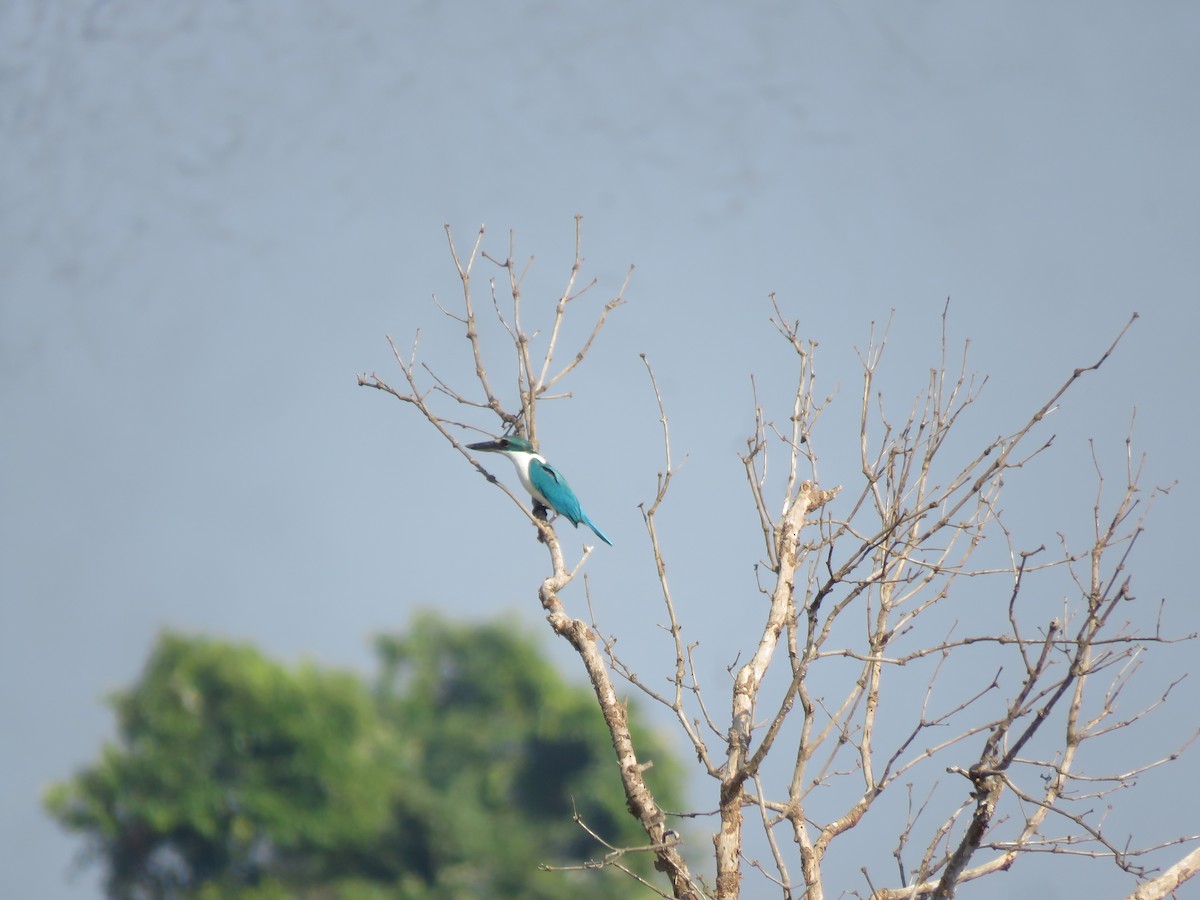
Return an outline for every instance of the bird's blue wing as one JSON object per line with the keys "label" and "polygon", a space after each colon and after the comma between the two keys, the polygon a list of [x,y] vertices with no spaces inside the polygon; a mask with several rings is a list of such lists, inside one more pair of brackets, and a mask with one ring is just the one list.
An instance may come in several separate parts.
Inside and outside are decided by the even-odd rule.
{"label": "bird's blue wing", "polygon": [[607,544],[612,545],[611,541],[587,516],[573,491],[559,472],[551,466],[536,459],[532,459],[529,466],[529,476],[531,484],[540,492],[554,510],[565,517],[576,527],[582,522],[588,526],[597,536]]}
{"label": "bird's blue wing", "polygon": [[584,517],[580,503],[564,477],[553,467],[534,458],[529,465],[529,477],[532,484],[542,495],[553,509],[577,526]]}

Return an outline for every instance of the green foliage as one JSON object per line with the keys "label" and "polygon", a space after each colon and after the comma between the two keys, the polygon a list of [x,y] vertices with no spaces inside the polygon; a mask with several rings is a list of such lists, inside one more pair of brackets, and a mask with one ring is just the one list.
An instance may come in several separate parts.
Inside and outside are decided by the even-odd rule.
{"label": "green foliage", "polygon": [[90,835],[94,851],[108,863],[110,893],[116,896],[170,896],[176,888],[200,885],[255,885],[275,871],[300,879],[325,878],[328,858],[369,839],[388,822],[390,803],[386,787],[396,782],[395,766],[403,764],[393,735],[383,726],[367,689],[354,676],[304,666],[293,671],[267,660],[251,647],[168,635],[162,636],[136,688],[113,698],[120,744],[105,747],[99,762],[70,781],[52,787],[46,805],[62,824]]}
{"label": "green foliage", "polygon": [[[294,896],[335,900],[425,900],[437,897],[605,898],[635,895],[636,885],[619,873],[542,873],[537,863],[568,864],[602,856],[604,851],[571,820],[573,805],[587,824],[616,846],[639,846],[646,840],[625,809],[608,736],[589,689],[566,684],[529,638],[507,624],[459,625],[422,615],[405,635],[379,639],[382,672],[373,690],[352,674],[272,663],[252,647],[167,634],[160,639],[137,685],[111,699],[118,719],[118,741],[104,748],[99,762],[47,791],[46,807],[63,826],[87,835],[93,855],[106,865],[111,897],[267,900]],[[660,799],[670,806],[678,797],[679,770],[643,727],[638,730]],[[651,856],[631,853],[622,861],[651,878]]]}
{"label": "green foliage", "polygon": [[[636,887],[623,875],[607,880],[529,873],[531,860],[559,864],[601,857],[604,850],[571,820],[574,809],[591,828],[615,846],[641,846],[646,838],[625,808],[610,740],[590,689],[566,684],[530,639],[508,624],[456,625],[431,616],[417,617],[406,636],[382,638],[377,645],[384,665],[377,690],[381,711],[409,741],[430,794],[428,832],[438,835],[421,870],[440,873],[436,897],[507,896],[537,898],[588,896],[628,897]],[[655,761],[652,783],[667,808],[677,807],[680,772],[651,732],[631,716],[644,756]],[[637,853],[623,861],[650,878],[652,857]]]}

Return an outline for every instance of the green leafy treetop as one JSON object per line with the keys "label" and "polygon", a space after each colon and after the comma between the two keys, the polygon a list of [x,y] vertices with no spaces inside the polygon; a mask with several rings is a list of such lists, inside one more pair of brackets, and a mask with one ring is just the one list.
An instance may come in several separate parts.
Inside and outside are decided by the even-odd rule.
{"label": "green leafy treetop", "polygon": [[[377,641],[383,670],[373,691],[353,674],[275,663],[250,646],[168,634],[162,636],[136,686],[112,698],[119,734],[94,765],[47,791],[46,808],[64,827],[87,835],[91,857],[106,865],[108,895],[119,898],[306,898],[340,900],[506,897],[542,898],[638,896],[638,884],[617,871],[541,873],[537,864],[568,865],[602,857],[606,851],[572,821],[572,811],[614,847],[638,847],[645,839],[627,811],[611,764],[612,750],[589,689],[566,684],[531,640],[510,624],[456,625],[426,614],[417,618],[407,634]],[[645,728],[640,728],[658,795],[671,804],[678,798],[679,769]],[[652,855],[630,852],[621,863],[650,878]]]}

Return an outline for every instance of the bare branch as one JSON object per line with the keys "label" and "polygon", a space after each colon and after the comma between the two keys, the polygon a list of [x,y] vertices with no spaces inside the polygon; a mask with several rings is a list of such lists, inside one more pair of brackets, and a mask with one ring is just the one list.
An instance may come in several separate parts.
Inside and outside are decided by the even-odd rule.
{"label": "bare branch", "polygon": [[[1119,711],[1144,654],[1155,646],[1195,637],[1165,635],[1160,623],[1148,634],[1119,619],[1121,606],[1135,599],[1129,570],[1152,498],[1138,493],[1144,465],[1126,440],[1125,486],[1110,507],[1095,447],[1097,489],[1090,546],[1024,549],[1003,508],[1005,481],[1048,454],[1055,437],[1033,434],[1083,376],[1103,366],[1138,316],[1134,314],[1093,364],[1075,369],[1017,426],[952,459],[962,443],[952,439],[988,383],[968,370],[969,341],[953,349],[948,336],[948,302],[941,315],[940,355],[914,396],[896,411],[880,390],[891,317],[859,353],[863,379],[858,404],[857,487],[829,513],[842,488],[820,489],[815,427],[834,396],[817,394],[816,349],[771,295],[771,323],[796,356],[795,388],[777,423],[762,406],[753,377],[754,425],[741,460],[765,545],[754,576],[767,601],[752,645],[736,652],[727,721],[701,692],[696,644],[687,640],[667,569],[658,518],[676,473],[668,417],[654,370],[642,355],[658,410],[663,457],[653,497],[641,509],[670,641],[661,678],[648,684],[616,653],[616,635],[604,637],[584,581],[591,624],[567,614],[559,595],[583,570],[591,549],[569,566],[554,529],[504,487],[534,523],[551,565],[537,593],[552,629],[571,644],[585,667],[610,736],[628,807],[648,836],[646,848],[613,848],[576,817],[577,824],[608,850],[603,857],[572,868],[620,867],[632,852],[653,852],[676,897],[710,896],[692,874],[644,776],[614,677],[669,709],[705,770],[718,784],[715,898],[732,900],[741,894],[744,867],[756,871],[785,897],[825,900],[823,860],[833,841],[853,831],[907,777],[907,811],[892,854],[900,884],[890,887],[866,864],[860,870],[876,900],[954,896],[958,885],[1010,867],[1022,853],[1058,853],[1101,859],[1143,878],[1149,849],[1115,834],[1097,801],[1133,785],[1140,774],[1177,758],[1189,746],[1114,774],[1084,774],[1081,755],[1091,744],[1134,727],[1166,702],[1179,678],[1149,702]],[[567,312],[597,281],[582,285],[581,219],[576,217],[574,258],[544,335],[526,328],[523,293],[533,258],[518,272],[513,233],[503,260],[482,250],[482,229],[465,263],[447,236],[463,288],[463,311],[437,307],[454,323],[465,326],[481,392],[461,392],[423,363],[392,350],[407,384],[398,390],[371,374],[358,380],[414,407],[489,480],[496,481],[464,448],[457,435],[480,427],[442,415],[440,406],[495,414],[504,430],[536,439],[538,402],[571,395],[555,387],[585,359],[613,309],[625,302],[632,266],[614,297],[601,307],[576,353],[563,361]],[[507,273],[490,281],[493,308],[512,348],[518,405],[506,410],[489,380],[469,285],[473,266],[480,257]],[[752,808],[771,856],[760,861],[743,852],[746,808]],[[773,791],[773,779],[786,767],[768,762],[776,750],[789,755],[785,783]],[[1044,592],[1058,584],[1069,592],[1047,612]],[[799,866],[775,832],[789,826]],[[1187,878],[1196,867],[1185,859],[1175,868]]]}
{"label": "bare branch", "polygon": [[1128,900],[1158,900],[1172,894],[1185,882],[1200,872],[1200,848],[1196,848],[1159,876],[1142,884],[1128,896]]}

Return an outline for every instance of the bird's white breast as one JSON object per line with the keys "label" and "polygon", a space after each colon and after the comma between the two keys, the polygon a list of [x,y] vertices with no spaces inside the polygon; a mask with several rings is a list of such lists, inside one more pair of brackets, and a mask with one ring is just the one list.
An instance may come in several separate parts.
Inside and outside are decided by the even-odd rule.
{"label": "bird's white breast", "polygon": [[533,485],[529,475],[530,462],[536,459],[545,465],[546,459],[539,454],[530,452],[509,450],[504,453],[513,463],[518,475],[521,484],[530,495],[541,503],[546,506],[550,505],[546,498]]}

